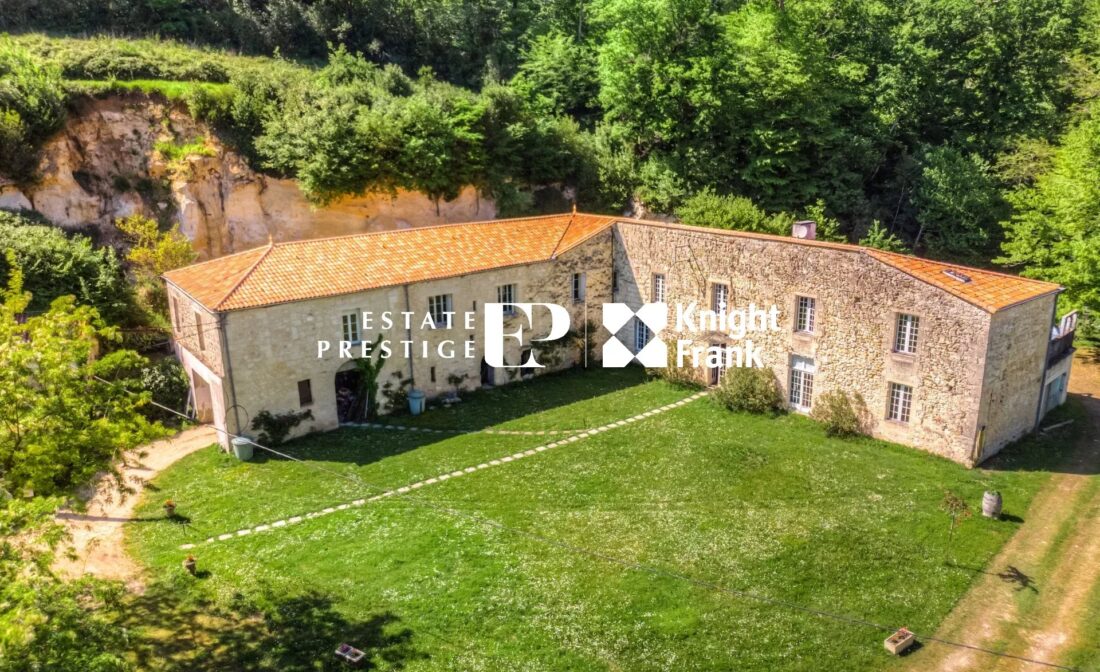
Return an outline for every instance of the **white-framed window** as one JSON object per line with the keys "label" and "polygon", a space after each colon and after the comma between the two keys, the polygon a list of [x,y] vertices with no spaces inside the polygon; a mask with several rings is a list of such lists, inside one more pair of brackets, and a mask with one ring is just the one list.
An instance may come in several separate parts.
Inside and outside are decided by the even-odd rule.
{"label": "white-framed window", "polygon": [[794,357],[792,361],[789,390],[789,401],[792,406],[801,411],[809,411],[812,405],[814,375],[816,370],[813,360],[799,357]]}
{"label": "white-framed window", "polygon": [[729,285],[721,283],[713,283],[711,294],[711,309],[716,313],[728,312],[729,307]]}
{"label": "white-framed window", "polygon": [[435,328],[450,328],[451,324],[451,318],[453,311],[452,294],[443,294],[429,297],[429,313]]}
{"label": "white-framed window", "polygon": [[910,418],[910,413],[912,402],[912,387],[907,385],[891,382],[889,385],[889,403],[887,416],[889,420],[904,423],[908,423]]}
{"label": "white-framed window", "polygon": [[919,327],[919,319],[917,316],[908,314],[898,314],[896,327],[894,348],[895,352],[910,354],[916,353]]}
{"label": "white-framed window", "polygon": [[650,338],[650,331],[646,324],[639,319],[635,318],[634,331],[634,352],[637,353],[641,351],[648,342]]}
{"label": "white-framed window", "polygon": [[[515,284],[505,284],[497,287],[497,302],[504,304],[511,304],[516,302],[517,293]],[[506,305],[503,309],[504,315],[515,315],[515,306]]]}
{"label": "white-framed window", "polygon": [[194,317],[197,341],[200,352],[205,350],[205,337],[203,319],[202,313],[196,310],[194,313]]}
{"label": "white-framed window", "polygon": [[357,343],[361,341],[361,333],[358,313],[348,313],[342,315],[342,336],[343,340],[348,342]]}
{"label": "white-framed window", "polygon": [[667,285],[666,276],[663,274],[657,273],[653,275],[653,302],[658,303],[667,303]]}
{"label": "white-framed window", "polygon": [[573,273],[572,280],[572,297],[574,302],[582,302],[585,300],[586,290],[586,274],[583,272]]}
{"label": "white-framed window", "polygon": [[796,311],[795,332],[813,333],[815,325],[816,301],[813,297],[798,296],[796,303]]}

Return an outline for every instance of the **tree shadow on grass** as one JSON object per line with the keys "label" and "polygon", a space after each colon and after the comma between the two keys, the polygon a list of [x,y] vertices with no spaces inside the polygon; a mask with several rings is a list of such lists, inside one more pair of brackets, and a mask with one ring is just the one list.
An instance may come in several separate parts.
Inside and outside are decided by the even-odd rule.
{"label": "tree shadow on grass", "polygon": [[295,596],[267,597],[263,608],[248,607],[242,601],[230,608],[219,607],[207,600],[180,600],[171,589],[161,586],[132,599],[119,625],[134,633],[132,650],[138,669],[160,672],[213,671],[254,672],[312,672],[348,669],[335,655],[338,645],[347,643],[365,652],[366,658],[358,669],[401,669],[408,660],[427,658],[415,650],[412,630],[402,626],[399,617],[384,610],[360,621],[351,620],[337,610],[331,598],[315,592]]}

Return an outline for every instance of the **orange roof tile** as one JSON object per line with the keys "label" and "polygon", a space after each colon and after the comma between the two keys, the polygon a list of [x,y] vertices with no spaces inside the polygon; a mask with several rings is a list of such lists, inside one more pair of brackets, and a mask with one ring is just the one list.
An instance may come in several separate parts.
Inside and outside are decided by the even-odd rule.
{"label": "orange roof tile", "polygon": [[171,271],[163,276],[210,310],[227,311],[349,293],[550,260],[611,226],[615,218],[574,213],[559,215],[434,226],[274,244]]}
{"label": "orange roof tile", "polygon": [[868,255],[917,279],[939,288],[991,313],[1037,297],[1060,291],[1061,287],[1057,284],[986,270],[950,264],[912,256],[866,248],[860,248]]}
{"label": "orange roof tile", "polygon": [[1062,289],[1056,284],[846,244],[740,231],[705,229],[677,224],[575,213],[426,227],[275,244],[185,267],[165,274],[165,278],[211,310],[226,311],[357,292],[370,289],[457,276],[504,267],[546,261],[582,243],[619,221],[649,226],[696,231],[717,235],[839,250],[866,255],[991,313]]}

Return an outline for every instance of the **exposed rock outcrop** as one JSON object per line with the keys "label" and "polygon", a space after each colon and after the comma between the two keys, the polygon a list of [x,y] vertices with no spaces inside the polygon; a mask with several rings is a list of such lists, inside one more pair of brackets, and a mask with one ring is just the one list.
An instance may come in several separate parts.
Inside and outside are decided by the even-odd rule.
{"label": "exposed rock outcrop", "polygon": [[[278,241],[339,235],[452,222],[495,218],[496,206],[469,186],[455,200],[436,202],[417,192],[350,196],[323,207],[312,207],[294,181],[256,173],[239,154],[224,146],[213,133],[178,106],[136,94],[78,102],[63,130],[43,147],[38,181],[21,187],[0,178],[0,209],[35,209],[55,223],[70,228],[96,227],[104,241],[117,236],[112,220],[137,212],[167,220],[176,220],[204,259],[264,244],[270,237]],[[192,148],[188,152],[158,151],[157,143]]]}

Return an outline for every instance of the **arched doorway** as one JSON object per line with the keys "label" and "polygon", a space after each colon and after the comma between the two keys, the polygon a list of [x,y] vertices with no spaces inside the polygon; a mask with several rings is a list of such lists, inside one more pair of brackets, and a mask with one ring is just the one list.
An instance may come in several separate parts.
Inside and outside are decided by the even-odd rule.
{"label": "arched doorway", "polygon": [[335,375],[335,383],[337,414],[339,424],[362,421],[362,408],[359,402],[361,383],[361,375],[354,362],[349,361],[342,365]]}

